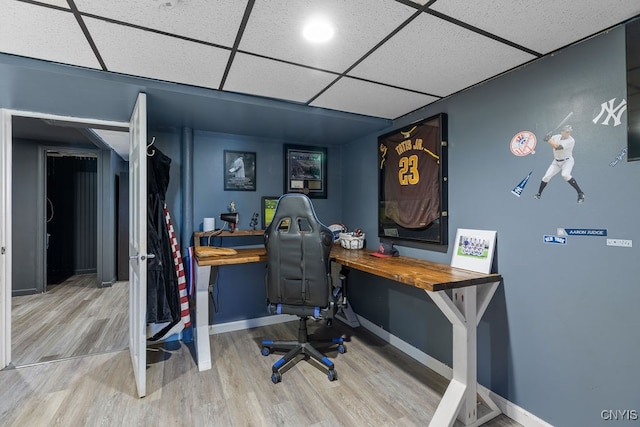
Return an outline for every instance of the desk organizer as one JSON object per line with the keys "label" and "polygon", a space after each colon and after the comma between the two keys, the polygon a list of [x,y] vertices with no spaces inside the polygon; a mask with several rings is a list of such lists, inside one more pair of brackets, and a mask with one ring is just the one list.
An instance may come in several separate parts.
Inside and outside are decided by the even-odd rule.
{"label": "desk organizer", "polygon": [[353,232],[346,233],[339,233],[339,241],[342,247],[346,249],[362,249],[363,247],[365,237],[364,232],[357,237]]}

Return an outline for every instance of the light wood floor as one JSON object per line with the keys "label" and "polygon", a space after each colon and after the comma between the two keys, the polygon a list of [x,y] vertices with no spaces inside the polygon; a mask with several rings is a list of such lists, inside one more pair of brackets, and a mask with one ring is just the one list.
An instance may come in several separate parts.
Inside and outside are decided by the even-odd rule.
{"label": "light wood floor", "polygon": [[61,284],[51,287],[47,293],[12,297],[12,364],[16,366],[87,355],[122,350],[128,348],[128,282],[116,282],[112,287],[96,288],[96,274],[75,275]]}
{"label": "light wood floor", "polygon": [[[193,345],[179,342],[167,343],[147,349],[147,398],[137,399],[129,352],[121,351],[0,371],[0,426],[319,426],[426,426],[446,386],[446,380],[362,328],[351,329],[337,321],[331,329],[319,322],[310,322],[310,333],[323,338],[341,335],[346,337],[347,353],[338,355],[336,351],[326,353],[336,364],[339,379],[331,383],[319,367],[303,360],[284,373],[282,382],[276,385],[270,381],[271,366],[279,357],[279,353],[265,357],[260,354],[261,339],[292,339],[297,337],[296,321],[210,336],[213,368],[199,373],[195,364]],[[520,426],[503,415],[485,424],[490,427]]]}

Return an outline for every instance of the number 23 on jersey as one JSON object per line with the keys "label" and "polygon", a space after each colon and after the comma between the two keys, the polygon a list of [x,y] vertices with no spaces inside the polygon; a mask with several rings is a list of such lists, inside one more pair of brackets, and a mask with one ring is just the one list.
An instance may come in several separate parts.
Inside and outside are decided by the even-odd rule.
{"label": "number 23 on jersey", "polygon": [[414,185],[418,183],[420,179],[418,169],[418,156],[414,154],[409,156],[401,157],[399,160],[398,181],[400,185]]}

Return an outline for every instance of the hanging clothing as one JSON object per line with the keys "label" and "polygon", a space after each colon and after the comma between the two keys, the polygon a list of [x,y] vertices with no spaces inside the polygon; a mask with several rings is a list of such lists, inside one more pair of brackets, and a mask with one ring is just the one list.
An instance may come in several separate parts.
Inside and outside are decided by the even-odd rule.
{"label": "hanging clothing", "polygon": [[169,185],[171,159],[163,153],[157,147],[153,147],[153,154],[147,156],[147,252],[155,254],[154,258],[148,259],[147,268],[147,323],[164,323],[169,322],[173,325],[181,321],[180,296],[179,298],[178,282],[175,270],[171,245],[164,210],[166,193]]}
{"label": "hanging clothing", "polygon": [[188,302],[187,288],[185,272],[179,245],[178,243],[176,234],[171,221],[171,217],[165,202],[164,208],[165,219],[170,239],[174,264],[175,272],[178,282],[178,286],[180,301],[181,318],[184,328],[191,326],[189,303]]}

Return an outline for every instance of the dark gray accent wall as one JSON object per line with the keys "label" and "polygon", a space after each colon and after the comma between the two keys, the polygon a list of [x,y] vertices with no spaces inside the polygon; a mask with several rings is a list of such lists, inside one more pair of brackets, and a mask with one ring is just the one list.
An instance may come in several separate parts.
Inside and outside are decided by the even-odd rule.
{"label": "dark gray accent wall", "polygon": [[117,204],[116,201],[117,192],[116,185],[116,174],[125,167],[124,161],[112,150],[100,150],[98,166],[98,183],[99,189],[98,196],[102,201],[102,208],[98,213],[98,227],[101,232],[98,233],[98,266],[97,270],[99,286],[111,286],[117,279],[117,263],[116,259],[118,251],[117,240],[116,217],[117,213],[116,208]]}
{"label": "dark gray accent wall", "polygon": [[[44,179],[45,152],[47,148],[54,148],[48,142],[17,139],[13,141],[12,175],[12,231],[13,235],[12,248],[13,252],[12,263],[12,294],[19,295],[44,291],[45,245],[45,231],[43,227],[46,207],[44,201]],[[116,277],[115,210],[115,171],[122,166],[122,160],[108,150],[96,150],[93,146],[76,144],[74,148],[93,150],[98,153],[98,167],[97,192],[102,208],[97,211],[97,225],[98,229],[96,254],[97,258],[97,284],[106,286],[114,282]]]}
{"label": "dark gray accent wall", "polygon": [[[624,28],[616,29],[430,106],[393,124],[395,128],[442,111],[449,115],[449,221],[451,242],[458,228],[497,230],[497,270],[505,278],[479,327],[478,373],[481,384],[553,425],[564,426],[608,425],[600,411],[612,409],[638,410],[640,371],[636,368],[640,339],[640,298],[638,252],[640,233],[638,222],[640,162],[623,161],[610,165],[626,146],[626,113],[618,127],[600,115],[602,104],[611,100],[615,108],[626,97]],[[356,312],[445,363],[451,364],[450,326],[427,296],[366,274],[351,275],[350,300]],[[376,191],[371,184],[377,179],[375,134],[344,146],[346,158],[360,157],[361,163],[345,170],[343,200],[345,225],[366,230],[368,247],[376,247]],[[542,138],[571,112],[575,146],[573,175],[586,195],[585,204],[577,204],[576,191],[558,175],[551,180],[539,201],[532,198],[552,158],[552,149]],[[558,228],[607,229],[608,237],[569,236],[566,245],[544,244],[544,235],[558,235]],[[512,137],[520,131],[533,131],[538,138],[534,154],[517,157],[508,148]],[[452,253],[399,247],[401,255],[449,263]],[[633,248],[606,246],[607,237],[633,240]],[[513,195],[512,190],[529,172],[533,173],[520,198]],[[359,209],[346,208],[354,202]]]}
{"label": "dark gray accent wall", "polygon": [[38,161],[40,148],[37,142],[25,140],[16,140],[12,146],[12,243],[13,254],[12,259],[12,295],[21,295],[44,291],[43,249],[44,239],[38,235],[38,224],[41,218],[38,202],[38,188],[44,188],[41,182],[42,178]]}

